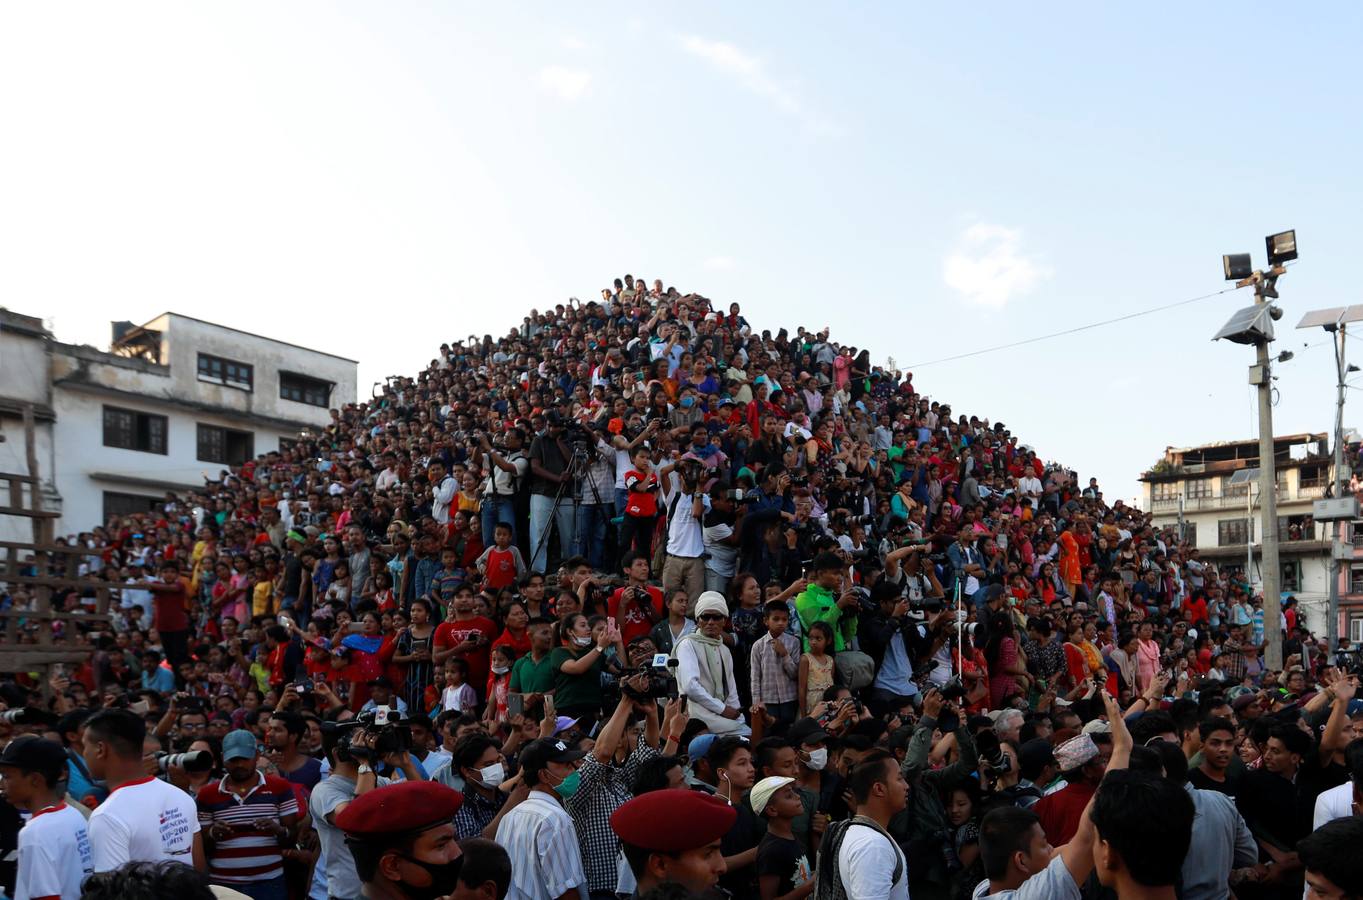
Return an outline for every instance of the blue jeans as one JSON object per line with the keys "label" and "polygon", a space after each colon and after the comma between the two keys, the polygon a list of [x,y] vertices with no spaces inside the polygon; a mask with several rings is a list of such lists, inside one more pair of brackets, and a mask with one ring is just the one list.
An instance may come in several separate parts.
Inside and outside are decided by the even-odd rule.
{"label": "blue jeans", "polygon": [[227,887],[246,895],[254,900],[288,900],[288,893],[284,876],[280,875],[270,880],[241,883],[223,884]]}
{"label": "blue jeans", "polygon": [[603,564],[607,522],[614,516],[614,510],[609,504],[579,503],[576,512],[574,534],[574,554],[586,556],[593,569],[600,570]]}
{"label": "blue jeans", "polygon": [[615,492],[615,516],[623,516],[629,500],[629,492],[627,489],[617,488]]}
{"label": "blue jeans", "polygon": [[494,531],[497,523],[504,522],[510,525],[512,530],[512,544],[516,543],[518,535],[515,516],[514,497],[493,495],[483,499],[480,507],[481,515],[481,533],[484,546],[490,546],[495,536]]}
{"label": "blue jeans", "polygon": [[560,554],[563,559],[569,558],[573,546],[576,502],[571,498],[562,497],[555,514],[554,509],[554,497],[549,495],[531,494],[530,501],[529,544],[531,557],[529,570],[543,575],[546,569],[548,553],[546,527],[552,514],[556,521]]}

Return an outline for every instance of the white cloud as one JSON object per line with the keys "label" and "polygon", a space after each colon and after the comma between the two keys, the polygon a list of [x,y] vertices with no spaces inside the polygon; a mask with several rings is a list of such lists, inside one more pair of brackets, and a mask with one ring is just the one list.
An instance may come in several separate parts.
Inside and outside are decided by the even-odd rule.
{"label": "white cloud", "polygon": [[835,134],[840,132],[838,127],[810,111],[792,88],[769,73],[763,60],[746,52],[732,43],[710,40],[694,35],[684,35],[679,38],[682,48],[688,53],[703,60],[719,71],[732,77],[743,87],[752,93],[765,99],[783,113],[799,118],[806,126],[821,134]]}
{"label": "white cloud", "polygon": [[561,40],[561,45],[566,49],[574,51],[580,51],[588,48],[587,42],[573,35],[566,35]]}
{"label": "white cloud", "polygon": [[1000,309],[1014,296],[1028,293],[1039,283],[1052,275],[1050,268],[1020,253],[1021,231],[1003,226],[980,223],[967,228],[943,264],[943,278],[946,284],[973,303]]}
{"label": "white cloud", "polygon": [[592,78],[591,73],[584,70],[554,65],[541,68],[539,75],[539,83],[542,88],[565,100],[573,101],[579,99],[585,92]]}
{"label": "white cloud", "polygon": [[732,257],[720,255],[707,258],[703,263],[703,267],[708,270],[715,271],[727,271],[732,270],[735,266],[735,261]]}

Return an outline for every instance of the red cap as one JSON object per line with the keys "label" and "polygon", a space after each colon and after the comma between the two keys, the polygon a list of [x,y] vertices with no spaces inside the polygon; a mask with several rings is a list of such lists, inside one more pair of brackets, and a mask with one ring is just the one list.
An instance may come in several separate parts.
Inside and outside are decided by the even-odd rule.
{"label": "red cap", "polygon": [[678,853],[706,846],[724,836],[732,827],[737,817],[737,810],[715,796],[702,792],[678,788],[652,791],[638,796],[622,805],[611,816],[609,824],[624,843],[650,851],[664,853]]}
{"label": "red cap", "polygon": [[439,783],[428,781],[404,781],[371,790],[352,801],[335,818],[335,825],[349,835],[364,836],[422,831],[451,822],[463,801],[463,796],[458,792]]}

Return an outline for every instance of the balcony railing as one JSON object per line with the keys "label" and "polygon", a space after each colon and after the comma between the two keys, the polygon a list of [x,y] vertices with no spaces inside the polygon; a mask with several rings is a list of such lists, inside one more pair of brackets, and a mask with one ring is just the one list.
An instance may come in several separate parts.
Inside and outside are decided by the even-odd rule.
{"label": "balcony railing", "polygon": [[[1183,508],[1185,513],[1213,510],[1234,509],[1243,510],[1247,508],[1248,498],[1244,490],[1197,497],[1184,497]],[[1317,500],[1325,496],[1325,486],[1304,486],[1291,491],[1281,487],[1277,492],[1277,502]],[[1179,497],[1152,499],[1152,513],[1176,513],[1179,508]],[[1259,502],[1257,487],[1254,495],[1256,508]]]}

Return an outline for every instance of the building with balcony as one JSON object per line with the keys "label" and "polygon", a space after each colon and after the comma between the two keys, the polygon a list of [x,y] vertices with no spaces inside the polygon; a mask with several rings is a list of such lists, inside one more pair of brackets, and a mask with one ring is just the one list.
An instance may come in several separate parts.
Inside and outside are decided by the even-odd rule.
{"label": "building with balcony", "polygon": [[[1144,504],[1158,526],[1179,525],[1185,541],[1199,548],[1201,558],[1225,571],[1244,572],[1248,566],[1251,583],[1260,583],[1261,552],[1259,470],[1259,447],[1257,439],[1167,449],[1162,459],[1139,477],[1144,485]],[[1333,465],[1327,433],[1277,436],[1274,447],[1281,587],[1284,593],[1296,596],[1308,626],[1320,636],[1325,632],[1332,537],[1330,524],[1313,521],[1313,503],[1332,494]],[[1352,558],[1340,562],[1340,634],[1363,641],[1363,520],[1343,527],[1343,550]]]}
{"label": "building with balcony", "polygon": [[301,432],[326,426],[331,420],[330,410],[356,401],[357,361],[175,313],[166,313],[142,325],[115,321],[108,351],[57,341],[38,318],[0,311],[0,471],[25,472],[25,438],[19,416],[25,404],[35,409],[37,453],[45,508],[62,512],[55,532],[60,535],[84,532],[114,515],[148,509],[168,492],[201,487],[206,477],[297,440]]}

